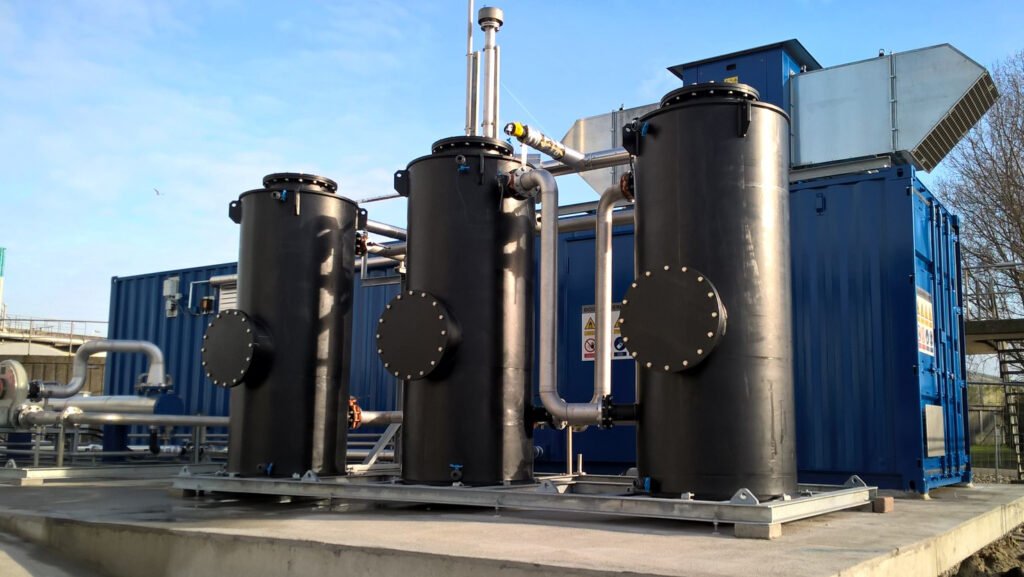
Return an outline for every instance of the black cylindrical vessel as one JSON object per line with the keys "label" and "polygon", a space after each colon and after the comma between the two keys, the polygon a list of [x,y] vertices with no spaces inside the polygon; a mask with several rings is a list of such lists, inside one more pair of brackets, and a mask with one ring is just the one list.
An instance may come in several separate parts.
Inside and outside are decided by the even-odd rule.
{"label": "black cylindrical vessel", "polygon": [[202,353],[207,376],[220,386],[231,386],[229,472],[250,476],[288,477],[311,470],[320,475],[344,474],[347,422],[342,417],[347,409],[350,336],[357,204],[335,193],[337,185],[327,178],[283,172],[265,177],[264,188],[243,193],[237,201],[231,203],[230,215],[240,226],[237,311],[220,312],[210,326]]}
{"label": "black cylindrical vessel", "polygon": [[[782,109],[757,101],[757,92],[747,86],[699,85],[676,90],[663,99],[661,108],[641,118],[635,127],[636,247],[637,286],[670,273],[677,276],[677,287],[697,287],[693,298],[667,294],[656,319],[688,318],[687,326],[657,326],[660,335],[678,335],[713,317],[722,321],[720,329],[703,327],[693,337],[694,345],[681,345],[670,355],[679,365],[644,360],[649,351],[632,348],[638,362],[638,469],[654,492],[665,496],[689,492],[706,499],[726,499],[743,487],[761,498],[794,493],[797,489],[794,426],[788,190],[789,121]],[[623,311],[623,332],[631,321],[630,304]],[[720,301],[720,310],[707,304]]]}
{"label": "black cylindrical vessel", "polygon": [[515,199],[497,178],[522,166],[508,145],[496,140],[478,137],[454,137],[436,142],[432,154],[412,161],[406,170],[395,173],[396,189],[408,198],[407,289],[388,306],[379,325],[379,349],[384,364],[396,376],[405,380],[401,477],[408,483],[490,485],[532,479],[532,429],[526,418],[531,388],[535,208],[532,200]]}

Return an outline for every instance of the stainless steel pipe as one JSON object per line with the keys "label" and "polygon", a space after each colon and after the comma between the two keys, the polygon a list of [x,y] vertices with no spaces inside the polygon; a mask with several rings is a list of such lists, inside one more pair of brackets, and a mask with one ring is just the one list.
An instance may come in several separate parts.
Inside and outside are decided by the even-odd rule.
{"label": "stainless steel pipe", "polygon": [[501,9],[494,7],[480,8],[478,22],[484,33],[484,43],[483,56],[485,67],[483,87],[484,85],[483,130],[482,136],[490,138],[497,138],[498,108],[499,62],[496,41],[496,35],[503,23],[504,16]]}
{"label": "stainless steel pipe", "polygon": [[467,43],[466,56],[467,60],[466,109],[466,117],[465,134],[468,136],[476,136],[477,113],[476,76],[478,74],[476,63],[476,54],[473,49],[474,20],[474,0],[468,0],[468,14],[467,21],[468,25],[467,34]]}
{"label": "stainless steel pipe", "polygon": [[[559,232],[575,232],[585,230],[594,230],[597,222],[597,215],[586,215],[575,217],[559,219]],[[634,214],[632,209],[612,211],[612,222],[613,226],[620,226],[634,223]]]}
{"label": "stainless steel pipe", "polygon": [[583,425],[600,424],[602,420],[602,403],[568,403],[559,395],[557,387],[557,361],[558,245],[558,188],[554,176],[547,171],[535,169],[520,171],[514,180],[515,186],[525,193],[539,189],[542,208],[540,275],[540,302],[539,391],[543,405],[555,421],[572,425]]}
{"label": "stainless steel pipe", "polygon": [[383,426],[402,423],[403,415],[402,411],[361,411],[360,427],[377,426]]}
{"label": "stainless steel pipe", "polygon": [[596,214],[595,269],[595,293],[596,349],[592,403],[600,404],[612,394],[611,372],[612,352],[612,278],[613,256],[612,235],[614,223],[613,212],[617,205],[627,201],[621,185],[614,185],[609,187],[602,193]]}
{"label": "stainless steel pipe", "polygon": [[623,165],[630,163],[631,156],[623,147],[614,148],[585,153],[582,161],[577,166],[571,166],[557,160],[550,160],[541,163],[540,168],[548,171],[553,175],[558,176]]}
{"label": "stainless steel pipe", "polygon": [[408,235],[407,230],[390,224],[371,220],[367,220],[365,227],[366,231],[397,240],[406,240]]}
{"label": "stainless steel pipe", "polygon": [[373,254],[385,258],[391,259],[395,261],[404,261],[407,250],[407,245],[404,243],[400,243],[385,245],[367,243],[366,249],[369,254]]}
{"label": "stainless steel pipe", "polygon": [[48,411],[22,412],[16,421],[22,426],[37,426],[58,425],[75,426],[79,425],[170,426],[180,426],[195,427],[199,426],[216,427],[226,427],[229,423],[229,417],[181,415],[151,415],[108,413],[91,413],[66,411],[60,413]]}
{"label": "stainless steel pipe", "polygon": [[511,122],[503,128],[506,135],[517,138],[519,142],[541,152],[566,165],[573,167],[580,167],[585,159],[585,155],[577,150],[568,147],[560,142],[549,137],[540,131],[527,125],[517,122]]}
{"label": "stainless steel pipe", "polygon": [[62,411],[70,407],[76,407],[84,411],[90,411],[112,413],[154,414],[157,398],[131,395],[107,395],[89,396],[77,395],[69,398],[52,399],[45,404],[44,409],[55,411]]}
{"label": "stainless steel pipe", "polygon": [[91,355],[102,352],[142,353],[148,356],[149,366],[147,377],[147,385],[162,385],[165,379],[165,367],[163,354],[159,347],[149,341],[100,339],[86,342],[79,347],[73,361],[72,379],[66,384],[43,384],[38,393],[39,398],[67,398],[78,394],[84,386],[88,377],[88,359]]}

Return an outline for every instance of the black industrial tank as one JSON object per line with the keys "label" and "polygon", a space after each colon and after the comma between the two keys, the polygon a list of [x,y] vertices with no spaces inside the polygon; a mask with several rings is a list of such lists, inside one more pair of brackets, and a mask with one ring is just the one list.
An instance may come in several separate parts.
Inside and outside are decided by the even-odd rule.
{"label": "black industrial tank", "polygon": [[507,144],[483,137],[456,137],[435,142],[432,154],[412,161],[406,170],[395,174],[396,189],[408,198],[407,289],[390,303],[379,321],[378,348],[386,369],[405,381],[402,450],[402,477],[409,483],[490,485],[532,479],[532,428],[526,417],[531,392],[533,299],[533,249],[536,221],[533,200],[516,199],[498,178],[522,166]]}
{"label": "black industrial tank", "polygon": [[795,457],[788,194],[789,123],[786,114],[775,106],[757,102],[757,92],[743,85],[697,85],[670,92],[658,108],[625,130],[627,146],[635,151],[637,279],[622,309],[622,331],[638,364],[638,469],[653,493],[664,495],[695,494],[697,498],[726,499],[743,487],[760,497],[793,494],[797,489]]}
{"label": "black industrial tank", "polygon": [[231,387],[231,406],[229,471],[248,476],[259,475],[288,477],[311,470],[320,475],[344,474],[347,430],[348,373],[357,204],[335,193],[337,186],[331,179],[306,174],[283,173],[266,176],[263,188],[244,193],[230,207],[231,218],[240,224],[237,310],[220,312],[208,329],[203,350],[203,363],[207,376],[218,385]]}

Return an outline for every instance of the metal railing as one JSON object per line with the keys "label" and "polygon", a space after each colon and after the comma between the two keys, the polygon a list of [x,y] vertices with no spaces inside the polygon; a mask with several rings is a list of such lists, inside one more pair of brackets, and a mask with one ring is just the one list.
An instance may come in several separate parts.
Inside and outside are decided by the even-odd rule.
{"label": "metal railing", "polygon": [[73,353],[76,349],[87,341],[106,338],[108,330],[108,321],[53,319],[8,315],[4,314],[0,316],[0,340],[10,340],[30,343],[29,347],[34,343],[46,344]]}
{"label": "metal railing", "polygon": [[1024,318],[1024,263],[1008,263],[963,267],[964,298],[965,320],[1004,320]]}

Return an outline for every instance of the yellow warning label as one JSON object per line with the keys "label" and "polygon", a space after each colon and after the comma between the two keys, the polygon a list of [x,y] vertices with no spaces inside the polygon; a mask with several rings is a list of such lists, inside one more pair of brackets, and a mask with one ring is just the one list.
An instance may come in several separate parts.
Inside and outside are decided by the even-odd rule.
{"label": "yellow warning label", "polygon": [[739,77],[737,76],[732,76],[730,77],[724,78],[723,81],[725,83],[739,83]]}
{"label": "yellow warning label", "polygon": [[922,288],[918,287],[916,303],[918,324],[918,344],[919,352],[935,357],[934,324],[934,310],[933,301],[931,295]]}
{"label": "yellow warning label", "polygon": [[[582,361],[594,361],[596,356],[596,323],[594,307],[592,305],[583,307],[581,337]],[[612,303],[612,330],[612,360],[631,358],[622,336],[618,322],[621,303]]]}

